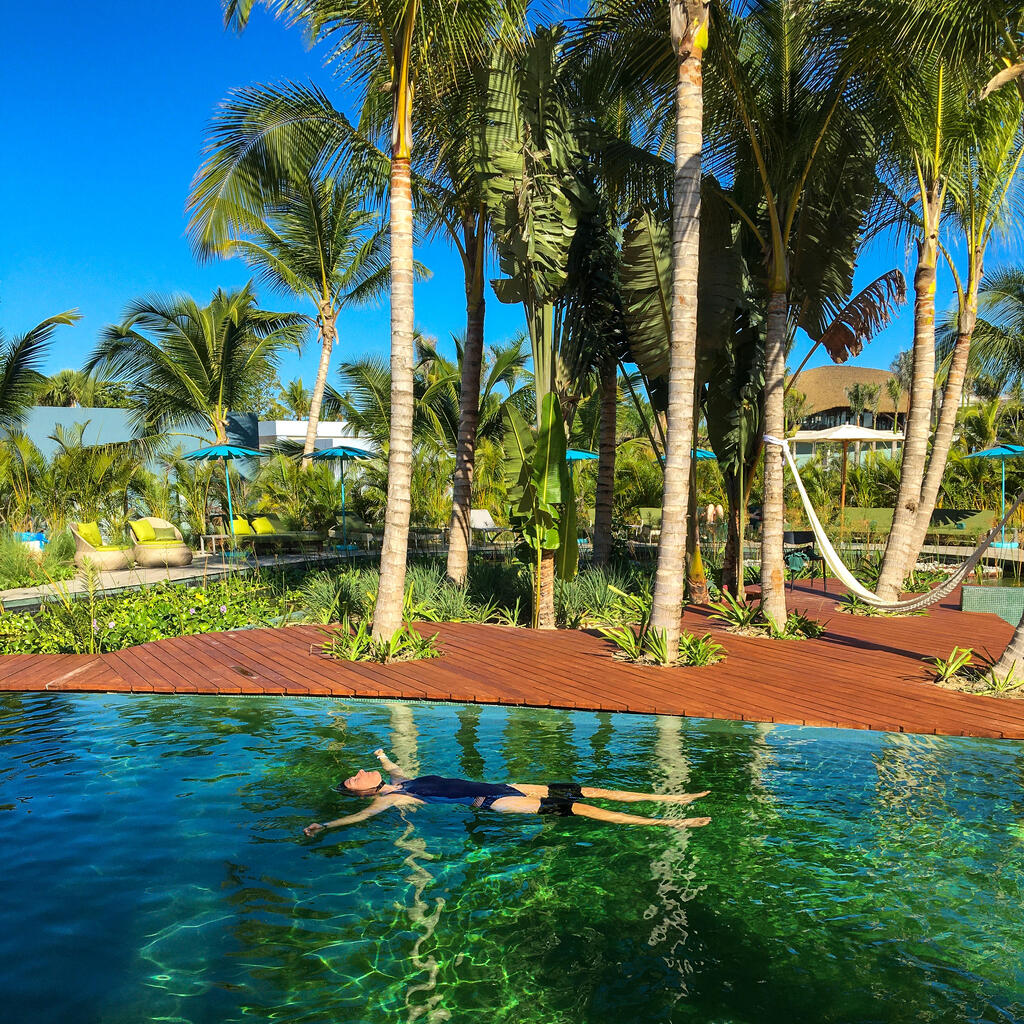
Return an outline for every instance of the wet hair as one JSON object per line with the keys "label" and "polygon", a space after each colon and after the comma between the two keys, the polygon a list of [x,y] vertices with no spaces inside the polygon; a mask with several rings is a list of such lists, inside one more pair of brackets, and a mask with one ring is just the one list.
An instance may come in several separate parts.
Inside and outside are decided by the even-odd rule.
{"label": "wet hair", "polygon": [[382,773],[380,782],[375,788],[364,790],[357,790],[349,788],[345,784],[346,780],[341,780],[334,788],[335,791],[342,794],[357,795],[376,795],[385,784],[385,780]]}

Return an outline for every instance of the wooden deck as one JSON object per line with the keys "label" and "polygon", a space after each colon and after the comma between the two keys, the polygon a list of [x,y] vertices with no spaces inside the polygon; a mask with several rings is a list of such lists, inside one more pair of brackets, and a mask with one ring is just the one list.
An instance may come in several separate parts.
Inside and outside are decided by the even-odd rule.
{"label": "wooden deck", "polygon": [[739,637],[723,631],[700,609],[686,609],[683,626],[694,633],[713,632],[728,650],[727,661],[700,670],[635,667],[612,659],[610,645],[592,632],[544,632],[471,624],[424,625],[438,630],[445,657],[430,661],[384,666],[333,661],[310,654],[310,646],[321,638],[317,627],[306,626],[181,637],[103,655],[23,655],[0,657],[0,691],[35,691],[362,696],[520,705],[661,714],[936,734],[1024,739],[1024,701],[971,696],[940,689],[930,683],[923,657],[948,654],[954,643],[996,656],[1007,642],[1013,630],[997,616],[959,612],[957,592],[925,616],[894,619],[856,617],[834,611],[834,596],[802,585],[792,593],[789,607],[828,621],[828,631],[817,641],[788,642]]}

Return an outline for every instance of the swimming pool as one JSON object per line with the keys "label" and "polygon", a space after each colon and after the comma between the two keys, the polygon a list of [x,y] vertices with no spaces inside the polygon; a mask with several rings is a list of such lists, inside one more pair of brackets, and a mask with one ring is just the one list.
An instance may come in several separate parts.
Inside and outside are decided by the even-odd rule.
{"label": "swimming pool", "polygon": [[[0,985],[7,1021],[131,1024],[146,1020],[201,1022],[609,1022],[947,1022],[1024,1020],[1024,744],[526,709],[297,699],[37,694],[2,694],[0,700]],[[618,788],[713,789],[703,804],[714,823],[693,833],[483,813],[459,806],[389,813],[309,842],[300,827],[355,808],[328,788],[380,744],[412,770],[523,782],[566,778]]]}

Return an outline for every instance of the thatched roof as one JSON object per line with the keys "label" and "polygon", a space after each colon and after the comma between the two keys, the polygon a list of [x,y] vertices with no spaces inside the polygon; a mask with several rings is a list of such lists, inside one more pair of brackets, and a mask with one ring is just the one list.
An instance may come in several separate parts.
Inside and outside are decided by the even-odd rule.
{"label": "thatched roof", "polygon": [[[879,413],[894,413],[893,402],[888,392],[886,383],[893,375],[887,370],[845,365],[830,365],[802,370],[793,387],[807,396],[803,409],[804,416],[833,409],[849,409],[850,405],[846,389],[855,384],[880,385],[881,391],[880,396]],[[905,391],[900,400],[899,413],[906,413],[909,407],[909,395]]]}

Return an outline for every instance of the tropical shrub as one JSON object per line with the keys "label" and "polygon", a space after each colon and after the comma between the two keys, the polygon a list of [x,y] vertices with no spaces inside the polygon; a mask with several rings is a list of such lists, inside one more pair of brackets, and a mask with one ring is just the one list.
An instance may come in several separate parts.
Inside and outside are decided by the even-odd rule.
{"label": "tropical shrub", "polygon": [[340,630],[321,630],[326,640],[314,649],[324,657],[350,661],[369,661],[385,664],[402,661],[419,660],[440,657],[441,653],[436,644],[437,634],[425,638],[406,622],[390,638],[377,640],[373,638],[368,621],[364,619],[353,629],[347,618],[342,621]]}

